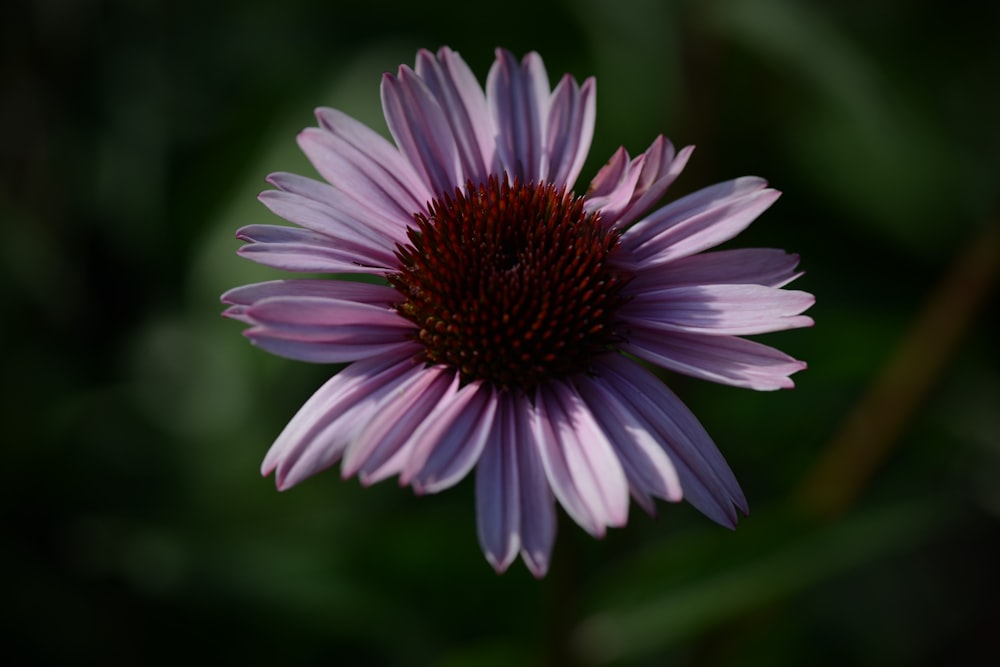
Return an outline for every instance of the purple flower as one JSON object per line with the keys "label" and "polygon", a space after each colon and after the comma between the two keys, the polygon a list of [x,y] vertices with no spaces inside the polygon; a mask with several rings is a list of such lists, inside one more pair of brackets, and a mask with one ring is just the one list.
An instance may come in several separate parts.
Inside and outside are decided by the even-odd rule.
{"label": "purple flower", "polygon": [[394,475],[418,493],[434,493],[452,486],[475,468],[478,538],[489,562],[501,572],[520,554],[533,574],[545,575],[556,530],[555,499],[579,525],[596,537],[627,522],[629,496],[651,513],[656,499],[687,500],[713,520],[733,528],[747,503],[729,467],[695,416],[641,362],[712,381],[761,390],[793,387],[790,376],[806,364],[743,336],[812,325],[803,312],[815,301],[809,293],[780,289],[798,276],[797,256],[769,248],[702,252],[736,236],[780,196],[760,178],[746,177],[710,186],[659,208],[653,208],[686,164],[693,147],[677,150],[661,135],[637,158],[619,148],[581,197],[571,191],[590,147],[595,117],[595,80],[579,84],[566,74],[552,90],[540,56],[532,52],[521,61],[499,49],[484,91],[458,53],[445,49],[419,52],[415,67],[384,75],[381,90],[384,111],[395,145],[349,116],[331,109],[317,110],[319,127],[303,130],[298,142],[326,183],[286,173],[272,174],[260,201],[294,226],[252,225],[239,230],[241,256],[287,271],[374,276],[377,282],[311,279],[283,280],[243,286],[225,293],[226,315],[249,325],[245,336],[265,350],[297,360],[349,364],[306,401],[269,450],[261,469],[283,490],[340,461],[343,477],[355,475],[366,485]]}

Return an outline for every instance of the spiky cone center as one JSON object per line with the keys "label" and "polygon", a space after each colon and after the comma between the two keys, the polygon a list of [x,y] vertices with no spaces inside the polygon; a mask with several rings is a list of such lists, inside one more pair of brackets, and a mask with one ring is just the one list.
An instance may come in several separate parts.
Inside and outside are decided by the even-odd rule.
{"label": "spiky cone center", "polygon": [[509,182],[506,176],[477,185],[470,183],[429,203],[428,211],[414,214],[415,224],[408,229],[409,243],[397,246],[398,271],[388,276],[389,283],[404,297],[397,310],[418,327],[417,339],[424,345],[426,362],[445,364],[458,370],[464,381],[485,380],[500,388],[530,392],[542,381],[587,371],[594,356],[608,350],[618,339],[615,316],[624,299],[621,293],[630,276],[610,266],[609,257],[617,245],[620,233],[601,224],[596,214],[585,213],[584,200],[550,184]]}

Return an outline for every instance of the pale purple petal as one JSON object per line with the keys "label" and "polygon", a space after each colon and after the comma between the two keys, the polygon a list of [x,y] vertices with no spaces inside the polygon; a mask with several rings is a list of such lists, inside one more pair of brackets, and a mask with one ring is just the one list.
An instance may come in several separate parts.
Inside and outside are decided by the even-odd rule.
{"label": "pale purple petal", "polygon": [[[390,184],[389,192],[402,192],[399,201],[407,209],[406,204],[411,203],[421,206],[433,196],[406,158],[386,139],[366,125],[346,114],[335,109],[327,108],[316,109],[316,116],[323,128],[355,150],[345,152],[362,160],[360,164],[372,167],[378,167],[374,172],[378,181]],[[357,154],[370,157],[371,165]],[[411,212],[416,209],[409,209],[405,212]]]}
{"label": "pale purple petal", "polygon": [[285,333],[300,340],[328,341],[338,338],[341,330],[348,329],[367,332],[374,337],[386,336],[400,341],[414,329],[414,324],[389,307],[319,296],[284,296],[264,299],[255,303],[245,311],[245,315],[261,326]]}
{"label": "pale purple petal", "polygon": [[278,280],[252,284],[231,289],[222,295],[221,302],[228,304],[249,306],[264,299],[280,297],[322,297],[375,305],[387,305],[399,300],[399,293],[389,286],[345,280],[299,279],[291,280]]}
{"label": "pale purple petal", "polygon": [[335,463],[349,442],[374,414],[380,401],[394,392],[422,370],[411,361],[412,349],[409,354],[403,351],[353,363],[333,377],[308,400],[281,433],[269,451],[262,464],[262,475],[268,475],[276,471],[276,483],[279,489],[286,489]]}
{"label": "pale purple petal", "polygon": [[500,396],[497,417],[476,468],[476,501],[477,533],[481,547],[487,559],[497,572],[504,572],[517,555],[520,547],[521,518],[522,514],[519,472],[519,449],[532,444],[518,441],[517,415],[514,410],[514,398],[506,392]]}
{"label": "pale purple petal", "polygon": [[517,458],[521,513],[520,526],[521,557],[535,577],[543,577],[548,569],[557,528],[555,500],[540,457],[541,444],[537,440],[533,425],[535,421],[535,407],[527,396],[518,394],[513,396],[512,410],[517,414],[515,441],[518,445]]}
{"label": "pale purple petal", "polygon": [[629,162],[627,153],[621,148],[600,171],[591,184],[584,207],[590,212],[600,212],[603,222],[623,228],[659,200],[684,168],[693,150],[693,146],[684,147],[678,154],[671,143],[661,134],[644,153]]}
{"label": "pale purple petal", "polygon": [[396,77],[386,73],[382,81],[382,100],[385,117],[390,131],[397,144],[434,195],[451,194],[455,188],[463,185],[465,180],[462,170],[456,140],[444,111],[424,81],[409,67],[401,66]]}
{"label": "pale purple petal", "polygon": [[285,219],[312,230],[334,238],[348,240],[363,239],[383,251],[406,239],[406,228],[413,223],[412,211],[404,213],[397,207],[387,210],[372,205],[371,201],[360,201],[351,194],[344,192],[328,184],[312,179],[276,171],[268,176],[266,180],[282,192],[264,191],[258,198],[274,212]]}
{"label": "pale purple petal", "polygon": [[734,336],[707,336],[676,333],[666,335],[661,332],[633,327],[621,349],[660,366],[684,374],[720,383],[760,390],[790,389],[795,385],[788,376],[805,368],[806,364],[766,345]]}
{"label": "pale purple petal", "polygon": [[670,185],[674,182],[686,165],[694,147],[689,145],[676,152],[671,142],[661,135],[657,138],[646,152],[638,182],[627,207],[619,213],[615,224],[622,228],[644,213],[661,199]]}
{"label": "pale purple petal", "polygon": [[464,386],[450,401],[444,402],[426,419],[413,435],[414,442],[412,451],[400,476],[400,484],[410,484],[418,494],[438,492],[455,484],[469,472],[478,460],[491,431],[498,400],[495,387],[477,381]]}
{"label": "pale purple petal", "polygon": [[595,81],[591,76],[580,87],[569,75],[565,75],[552,93],[551,103],[546,130],[546,147],[548,166],[546,177],[548,181],[557,184],[564,184],[567,190],[572,189],[589,152],[594,130],[596,111]]}
{"label": "pale purple petal", "polygon": [[299,146],[322,177],[349,199],[383,217],[401,217],[407,219],[415,212],[423,209],[430,198],[418,199],[423,193],[414,192],[408,184],[412,178],[413,168],[407,165],[402,180],[394,171],[394,165],[383,164],[372,154],[352,145],[341,137],[323,128],[307,128],[298,135]]}
{"label": "pale purple petal", "polygon": [[684,285],[725,284],[753,284],[771,287],[782,287],[802,275],[796,269],[800,256],[776,249],[750,248],[707,252],[682,258],[658,266],[645,268],[630,283],[630,290],[638,292],[644,289]]}
{"label": "pale purple petal", "polygon": [[256,346],[275,355],[295,360],[313,363],[345,363],[403,350],[417,351],[414,344],[400,339],[390,340],[385,337],[374,339],[371,335],[359,334],[350,330],[329,340],[320,342],[284,336],[272,329],[261,327],[254,327],[245,331],[244,335]]}
{"label": "pale purple petal", "polygon": [[399,315],[391,308],[389,300],[398,300],[398,294],[389,287],[345,281],[327,281],[326,287],[316,280],[291,280],[257,284],[231,290],[223,296],[223,301],[233,305],[223,314],[252,326],[244,334],[256,345],[273,353],[299,360],[330,363],[351,361],[414,346],[408,339],[413,324]]}
{"label": "pale purple petal", "polygon": [[510,176],[524,183],[541,181],[547,177],[547,164],[544,140],[545,126],[549,111],[551,92],[547,74],[541,59],[537,53],[529,53],[519,64],[512,53],[499,48],[496,53],[496,59],[488,75],[486,89],[487,100],[497,134],[496,138],[498,154],[502,167]]}
{"label": "pale purple petal", "polygon": [[697,333],[713,335],[752,335],[813,325],[812,318],[799,314],[813,305],[815,298],[810,293],[753,285],[696,285],[637,291],[619,311],[625,324],[658,331]]}
{"label": "pale purple petal", "polygon": [[427,50],[422,50],[418,53],[415,69],[442,108],[456,142],[464,180],[472,180],[474,184],[485,183],[494,167],[496,145],[484,91],[465,62],[457,53],[445,47],[440,49],[436,56]]}
{"label": "pale purple petal", "polygon": [[269,282],[246,285],[232,289],[222,295],[222,302],[231,305],[222,314],[227,317],[253,325],[259,322],[251,315],[251,311],[258,303],[267,299],[297,299],[303,297],[316,297],[338,300],[346,300],[363,304],[370,304],[383,309],[391,303],[399,300],[399,294],[389,287],[349,281],[317,280],[273,280]]}
{"label": "pale purple petal", "polygon": [[576,390],[558,381],[552,381],[537,389],[536,402],[539,418],[534,421],[543,466],[556,497],[574,520],[584,528],[596,536],[603,536],[606,526],[622,526],[627,520],[629,493],[628,483],[621,465],[607,437]]}
{"label": "pale purple petal", "polygon": [[676,470],[671,460],[647,423],[612,390],[603,379],[586,376],[579,380],[579,390],[594,416],[606,433],[623,467],[633,496],[648,513],[654,514],[652,496],[675,502],[682,499],[682,491]]}
{"label": "pale purple petal", "polygon": [[627,250],[631,265],[644,268],[691,255],[729,240],[742,231],[780,196],[779,192],[766,188],[765,180],[754,177],[745,177],[706,188],[673,202],[654,212],[628,229],[622,236],[622,247]]}
{"label": "pale purple petal", "polygon": [[604,382],[635,420],[650,433],[655,434],[666,451],[677,473],[684,498],[698,509],[714,520],[724,525],[735,526],[737,519],[735,509],[748,513],[746,500],[729,466],[693,413],[659,380],[636,363],[616,355],[605,355],[597,366],[597,382]]}
{"label": "pale purple petal", "polygon": [[476,491],[477,527],[480,543],[488,560],[498,572],[504,571],[520,551],[525,564],[536,577],[542,577],[547,571],[556,531],[555,501],[539,457],[539,448],[527,418],[534,408],[525,396],[505,393],[500,396],[494,429],[477,465]]}
{"label": "pale purple petal", "polygon": [[588,189],[584,206],[589,213],[596,213],[606,209],[611,212],[612,220],[630,201],[642,169],[635,169],[636,163],[645,160],[641,155],[633,161],[624,147],[619,147],[591,182]]}
{"label": "pale purple petal", "polygon": [[367,358],[404,352],[415,354],[423,349],[415,343],[402,338],[395,341],[383,340],[373,340],[347,332],[342,339],[325,342],[319,342],[283,337],[270,329],[254,327],[245,331],[244,335],[256,346],[275,355],[295,360],[313,363],[344,363]]}
{"label": "pale purple petal", "polygon": [[341,472],[345,478],[357,473],[362,484],[369,485],[401,472],[404,467],[415,442],[412,436],[417,429],[441,403],[449,402],[459,388],[458,377],[454,372],[442,366],[433,366],[425,369],[414,383],[398,391],[379,411],[385,418],[373,420],[368,424],[345,453]]}
{"label": "pale purple petal", "polygon": [[546,478],[556,498],[570,517],[579,525],[596,537],[602,537],[605,533],[605,526],[593,517],[575,485],[560,443],[555,421],[559,409],[557,404],[551,412],[541,386],[537,389],[533,408],[529,414],[531,421],[531,427],[538,450]]}
{"label": "pale purple petal", "polygon": [[369,248],[352,248],[350,243],[334,240],[327,236],[305,229],[271,225],[252,225],[239,229],[236,237],[248,243],[236,251],[241,256],[269,267],[294,272],[330,273],[362,273],[382,275],[396,265],[393,259],[386,253]]}

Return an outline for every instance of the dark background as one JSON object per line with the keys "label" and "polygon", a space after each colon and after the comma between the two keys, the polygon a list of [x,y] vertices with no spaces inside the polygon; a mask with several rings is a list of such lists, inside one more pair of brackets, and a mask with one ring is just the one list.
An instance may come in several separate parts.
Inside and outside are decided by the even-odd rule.
{"label": "dark background", "polygon": [[[3,456],[4,653],[56,664],[173,664],[194,659],[229,664],[514,665],[895,665],[988,664],[1000,651],[1000,529],[1000,374],[998,370],[998,168],[1000,164],[1000,4],[992,2],[814,1],[509,0],[505,2],[207,2],[47,0],[6,4],[0,24],[0,264]],[[716,526],[687,506],[662,504],[655,520],[634,507],[630,525],[596,542],[569,521],[562,522],[552,572],[539,583],[518,562],[502,577],[490,570],[476,544],[471,479],[439,496],[416,498],[390,481],[365,490],[331,471],[279,495],[258,464],[282,425],[333,369],[274,358],[250,347],[219,313],[222,290],[277,274],[234,257],[236,227],[275,220],[254,198],[269,171],[312,173],[293,140],[318,105],[335,106],[381,129],[378,76],[443,43],[458,49],[483,81],[496,46],[541,52],[553,82],[565,71],[598,79],[598,124],[581,189],[619,144],[638,154],[660,132],[698,149],[670,196],[747,173],[765,176],[786,195],[733,245],[780,247],[801,253],[807,274],[795,286],[816,293],[815,328],[767,336],[766,340],[810,363],[793,392],[759,393],[664,376],[706,424],[740,479],[753,511],[734,533]]]}

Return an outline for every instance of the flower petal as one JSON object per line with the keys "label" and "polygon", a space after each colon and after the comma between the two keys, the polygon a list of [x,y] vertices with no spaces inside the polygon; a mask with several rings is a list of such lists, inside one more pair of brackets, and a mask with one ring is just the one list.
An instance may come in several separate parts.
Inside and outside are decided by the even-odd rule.
{"label": "flower petal", "polygon": [[538,388],[536,395],[535,437],[538,441],[543,466],[556,497],[574,520],[586,530],[597,537],[604,536],[605,526],[622,526],[627,520],[629,497],[629,487],[624,471],[607,437],[576,390],[559,381],[553,381]]}
{"label": "flower petal", "polygon": [[426,83],[409,67],[401,66],[396,77],[386,73],[383,77],[381,90],[384,114],[390,131],[397,144],[434,195],[448,194],[465,183],[461,167],[456,139],[443,110]]}
{"label": "flower petal", "polygon": [[694,148],[690,145],[677,153],[670,141],[660,134],[645,152],[629,162],[627,153],[621,148],[600,171],[592,182],[587,197],[586,210],[593,212],[599,211],[605,223],[623,228],[659,200],[684,168]]}
{"label": "flower petal", "polygon": [[372,341],[370,337],[347,331],[343,339],[326,342],[320,342],[288,338],[277,335],[271,330],[259,328],[245,330],[244,335],[256,346],[272,354],[299,361],[314,363],[344,363],[377,356],[401,353],[417,354],[422,348],[415,343],[404,339],[393,342],[386,340]]}
{"label": "flower petal", "polygon": [[630,281],[630,289],[636,290],[648,288],[687,285],[724,284],[753,284],[771,287],[782,287],[803,274],[796,270],[800,256],[776,249],[754,248],[744,248],[702,253],[681,258],[668,263],[645,269]]}
{"label": "flower petal", "polygon": [[[344,151],[349,160],[356,160],[361,171],[369,171],[374,183],[384,185],[387,193],[396,193],[393,197],[407,215],[423,207],[432,195],[411,164],[392,143],[363,123],[336,109],[320,108],[315,111],[321,127],[340,141],[333,145],[348,146],[353,150]],[[347,190],[347,194],[362,202],[367,200],[358,192]],[[330,182],[337,187],[336,182]]]}
{"label": "flower petal", "polygon": [[477,532],[480,544],[487,559],[497,572],[504,572],[517,555],[520,545],[521,519],[522,513],[518,458],[519,450],[526,445],[517,440],[517,416],[513,410],[514,399],[507,391],[500,396],[497,417],[476,468],[476,502]]}
{"label": "flower petal", "polygon": [[552,95],[546,129],[547,180],[552,183],[563,185],[570,190],[575,182],[589,152],[593,135],[596,113],[596,83],[593,77],[588,78],[581,87],[567,74],[560,81]]}
{"label": "flower petal", "polygon": [[386,286],[344,281],[290,280],[257,284],[231,290],[223,295],[223,301],[233,305],[223,314],[251,325],[244,335],[259,346],[280,355],[307,361],[328,362],[351,361],[395,350],[401,345],[414,346],[406,337],[414,325],[391,309],[391,302],[398,300],[396,291]]}
{"label": "flower petal", "polygon": [[683,494],[676,470],[662,443],[655,437],[655,433],[641,417],[617,395],[604,380],[587,376],[580,379],[579,384],[580,393],[590,407],[592,413],[607,434],[617,456],[621,462],[633,496],[651,515],[655,512],[651,497],[658,497],[674,502],[680,501]]}
{"label": "flower petal", "polygon": [[589,186],[584,207],[589,214],[607,210],[611,219],[616,220],[621,210],[625,208],[630,200],[642,170],[635,167],[645,159],[641,155],[632,160],[624,147],[619,147],[605,165],[601,167]]}
{"label": "flower petal", "polygon": [[541,445],[537,440],[533,427],[535,407],[530,399],[522,394],[514,397],[512,409],[517,416],[516,425],[517,461],[521,511],[520,526],[521,557],[534,576],[540,578],[547,572],[557,529],[555,502],[540,456]]}
{"label": "flower petal", "polygon": [[262,465],[262,474],[266,476],[276,471],[276,487],[283,490],[332,465],[338,460],[347,445],[357,433],[376,413],[379,402],[416,376],[421,370],[406,352],[397,352],[354,363],[335,375],[309,399],[287,425],[270,449]]}
{"label": "flower petal", "polygon": [[295,272],[384,274],[394,265],[387,254],[375,251],[368,247],[360,248],[305,229],[272,225],[251,225],[238,230],[236,237],[248,243],[236,251],[241,256],[269,267]]}
{"label": "flower petal", "polygon": [[660,135],[651,145],[644,154],[645,159],[643,163],[638,182],[626,209],[620,213],[616,224],[622,228],[644,213],[653,205],[662,198],[666,191],[684,169],[695,146],[687,146],[677,152],[670,141]]}
{"label": "flower petal", "polygon": [[415,212],[423,209],[431,197],[420,198],[425,192],[430,192],[426,187],[420,192],[414,192],[409,183],[417,178],[412,167],[405,163],[402,168],[405,176],[399,178],[394,170],[400,163],[385,164],[378,160],[378,154],[353,145],[342,137],[322,128],[307,128],[300,133],[298,139],[299,145],[321,176],[337,189],[344,199],[349,199],[383,217],[408,219]]}
{"label": "flower petal", "polygon": [[506,392],[499,395],[499,404],[493,430],[477,465],[476,489],[477,525],[479,540],[487,559],[499,573],[504,571],[520,551],[523,560],[535,577],[542,577],[547,571],[556,532],[555,502],[540,460],[538,446],[527,418],[534,408],[526,397]]}
{"label": "flower petal", "polygon": [[806,364],[768,346],[738,337],[693,335],[676,332],[668,334],[633,326],[628,335],[628,339],[620,348],[645,360],[680,373],[720,383],[760,390],[771,390],[794,387],[794,382],[787,376],[806,368]]}
{"label": "flower petal", "polygon": [[693,413],[657,378],[634,362],[616,355],[605,355],[597,366],[597,377],[606,384],[619,406],[626,409],[639,428],[644,428],[655,435],[665,449],[676,471],[685,499],[702,512],[720,524],[734,527],[737,520],[736,508],[747,514],[746,500],[729,466]]}
{"label": "flower petal", "polygon": [[488,75],[486,89],[487,101],[496,130],[498,155],[502,167],[512,179],[516,178],[523,183],[541,181],[547,177],[547,162],[544,142],[546,121],[549,113],[551,91],[547,74],[540,56],[533,52],[526,55],[519,65],[514,55],[504,49],[497,49],[495,61]]}
{"label": "flower petal", "polygon": [[404,340],[408,331],[414,328],[414,324],[388,307],[323,296],[283,296],[264,299],[255,303],[245,311],[245,315],[258,325],[286,335],[297,340],[329,341],[341,338],[343,330],[366,331],[372,336],[379,337],[383,335],[397,341]]}
{"label": "flower petal", "polygon": [[281,192],[265,191],[258,198],[278,215],[301,226],[333,238],[372,247],[382,252],[393,249],[396,243],[405,240],[407,227],[412,223],[412,212],[403,215],[399,209],[388,211],[372,206],[370,202],[360,202],[352,196],[328,184],[312,179],[282,172],[268,174],[267,181]]}
{"label": "flower petal", "polygon": [[453,485],[462,479],[478,461],[491,431],[497,404],[496,390],[490,385],[476,381],[465,386],[449,401],[441,403],[438,407],[421,425],[413,435],[412,451],[400,477],[400,484],[411,484],[417,494],[435,493]]}
{"label": "flower petal", "polygon": [[813,319],[799,314],[813,305],[815,298],[806,292],[752,285],[697,285],[638,291],[619,312],[625,322],[647,329],[675,332],[700,333],[712,335],[751,335],[813,325]]}
{"label": "flower petal", "polygon": [[439,50],[436,56],[427,50],[422,50],[418,53],[415,70],[440,105],[454,137],[460,161],[463,183],[467,180],[472,180],[474,184],[485,183],[494,167],[496,144],[484,92],[474,75],[462,58],[455,52],[445,47]]}
{"label": "flower petal", "polygon": [[221,301],[228,304],[248,306],[265,299],[287,297],[322,297],[375,305],[385,305],[399,300],[399,294],[389,286],[345,280],[293,279],[271,281],[246,285],[232,289],[222,295]]}
{"label": "flower petal", "polygon": [[632,264],[645,268],[697,253],[732,238],[744,229],[781,195],[778,191],[766,188],[766,181],[755,177],[744,177],[705,188],[673,202],[654,212],[628,229],[622,236],[622,247],[628,251]]}
{"label": "flower petal", "polygon": [[384,418],[371,421],[345,452],[341,475],[346,478],[357,473],[362,484],[370,485],[402,471],[412,449],[414,441],[411,436],[440,403],[448,402],[458,390],[458,378],[454,372],[442,366],[433,366],[425,369],[416,382],[398,391],[379,411]]}
{"label": "flower petal", "polygon": [[[555,413],[551,413],[540,386],[536,392],[534,407],[530,413],[533,438],[536,443],[545,474],[553,493],[569,516],[579,525],[592,535],[601,537],[605,534],[604,525],[592,516],[575,485],[567,463],[555,424]],[[553,408],[558,410],[558,405]]]}

